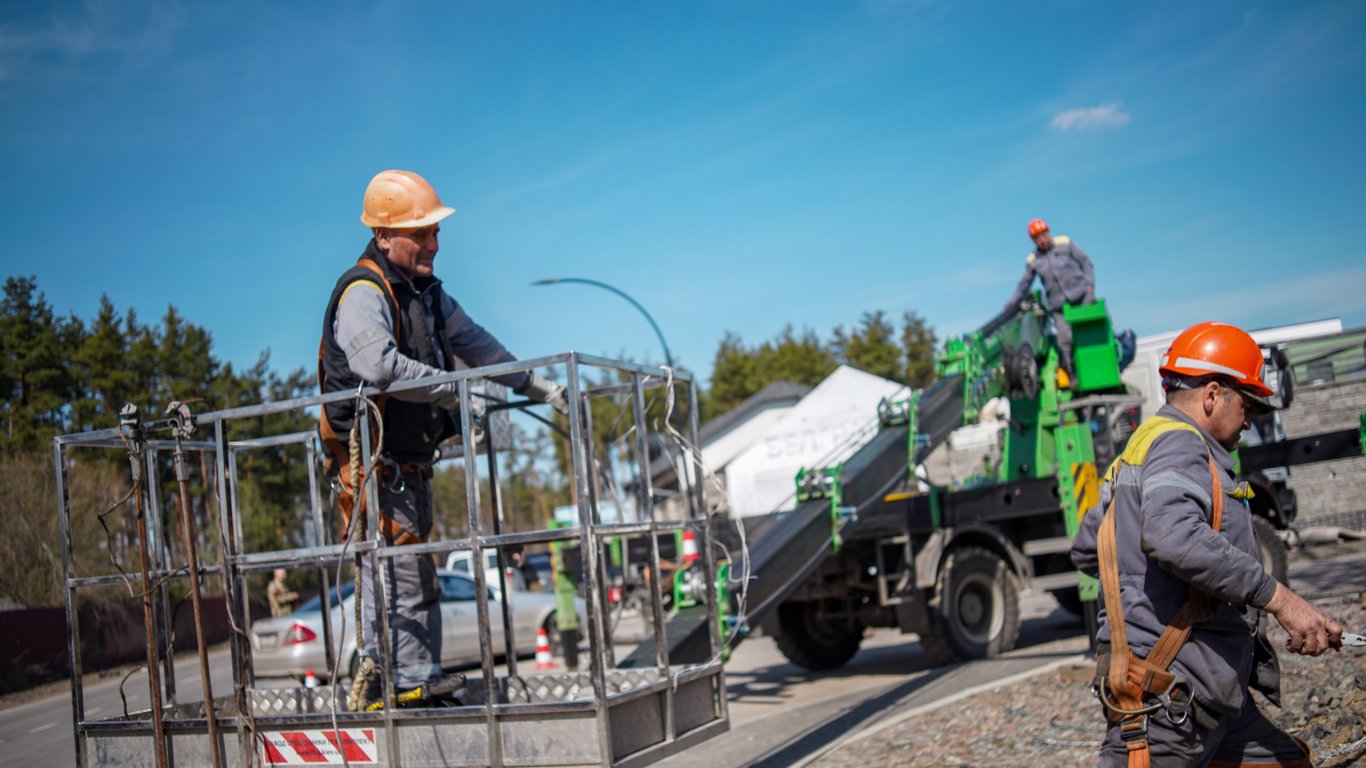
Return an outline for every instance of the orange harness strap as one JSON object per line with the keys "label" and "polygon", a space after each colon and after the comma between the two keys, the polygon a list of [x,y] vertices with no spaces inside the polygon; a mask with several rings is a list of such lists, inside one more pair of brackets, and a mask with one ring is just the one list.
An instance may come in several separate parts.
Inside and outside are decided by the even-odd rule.
{"label": "orange harness strap", "polygon": [[[1113,494],[1098,532],[1097,547],[1102,590],[1110,630],[1111,652],[1106,677],[1100,681],[1102,701],[1107,709],[1107,718],[1118,723],[1127,748],[1129,768],[1150,768],[1150,753],[1147,732],[1147,716],[1161,707],[1172,705],[1169,696],[1176,677],[1166,670],[1189,638],[1194,624],[1209,620],[1217,611],[1218,605],[1212,598],[1192,586],[1189,598],[1163,632],[1146,659],[1136,655],[1129,648],[1120,591],[1114,509],[1116,498]],[[1222,525],[1223,496],[1214,459],[1210,456],[1212,508],[1211,527],[1218,532]],[[1159,704],[1144,703],[1145,693],[1159,697]]]}
{"label": "orange harness strap", "polygon": [[[343,520],[343,529],[349,535],[352,515],[357,505],[351,488],[364,488],[364,469],[360,473],[359,482],[353,483],[351,477],[348,445],[341,440],[331,423],[325,407],[320,410],[319,433],[326,452],[324,459],[328,471],[338,471],[342,487],[338,494],[338,510]],[[426,542],[428,537],[417,535],[405,529],[381,510],[379,516],[379,530],[395,546]],[[399,309],[392,285],[379,265],[370,259],[360,258],[354,266],[366,268],[376,274],[393,309],[397,319]],[[326,375],[322,364],[325,352],[324,342],[320,340],[318,374],[320,391],[325,391]],[[388,401],[388,395],[379,395],[375,400],[381,419]],[[359,506],[362,521],[366,520],[367,515],[365,494],[361,493]],[[395,323],[393,334],[397,343],[401,332],[401,324]],[[381,468],[381,477],[392,476],[392,470]]]}

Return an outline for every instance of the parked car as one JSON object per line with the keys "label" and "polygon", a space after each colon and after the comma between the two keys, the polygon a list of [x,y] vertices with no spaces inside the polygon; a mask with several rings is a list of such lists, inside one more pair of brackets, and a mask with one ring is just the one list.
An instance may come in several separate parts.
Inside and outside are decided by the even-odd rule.
{"label": "parked car", "polygon": [[[320,680],[330,679],[331,671],[327,664],[324,643],[322,602],[319,595],[286,616],[259,620],[250,626],[255,676],[303,678],[310,668]],[[442,667],[450,667],[480,662],[480,653],[475,582],[468,575],[439,569],[438,577],[442,593]],[[534,653],[538,630],[544,627],[558,653],[558,635],[555,618],[556,600],[553,594],[515,591],[511,595],[511,615],[517,655]],[[350,677],[358,667],[359,658],[355,650],[354,581],[334,587],[329,601],[333,642],[340,647],[339,677]],[[490,636],[494,653],[502,657],[504,648],[503,603],[493,589],[489,589]],[[585,625],[586,611],[582,600],[575,599],[581,627]]]}
{"label": "parked car", "polygon": [[[500,591],[500,585],[497,555],[497,550],[491,548],[483,550],[483,556],[485,568],[485,584],[497,595]],[[471,566],[473,559],[473,552],[468,550],[451,551],[447,557],[446,566],[447,570],[473,577]],[[524,589],[518,580],[515,570],[509,568],[508,581],[510,588],[514,590]]]}

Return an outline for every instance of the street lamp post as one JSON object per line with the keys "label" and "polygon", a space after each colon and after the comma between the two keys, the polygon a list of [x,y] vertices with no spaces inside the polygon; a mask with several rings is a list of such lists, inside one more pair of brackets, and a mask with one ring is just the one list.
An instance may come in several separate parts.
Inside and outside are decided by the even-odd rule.
{"label": "street lamp post", "polygon": [[628,302],[640,312],[650,324],[662,346],[667,365],[672,369],[674,365],[670,350],[660,329],[655,321],[644,307],[629,295],[615,287],[597,280],[571,277],[567,278],[547,278],[534,281],[532,285],[536,286],[563,283],[580,283],[595,286],[611,292],[617,295]]}

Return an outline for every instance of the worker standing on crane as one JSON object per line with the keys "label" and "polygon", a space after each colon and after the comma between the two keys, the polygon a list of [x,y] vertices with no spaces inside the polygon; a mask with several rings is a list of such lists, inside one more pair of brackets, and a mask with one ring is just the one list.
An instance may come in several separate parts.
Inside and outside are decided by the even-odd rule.
{"label": "worker standing on crane", "polygon": [[1289,634],[1288,651],[1313,656],[1341,646],[1342,628],[1266,572],[1260,561],[1244,484],[1234,480],[1232,452],[1252,413],[1269,411],[1271,391],[1262,380],[1263,354],[1254,340],[1239,327],[1206,321],[1186,329],[1174,340],[1160,364],[1167,404],[1140,426],[1107,473],[1100,504],[1086,512],[1070,553],[1076,567],[1102,580],[1103,605],[1099,623],[1096,685],[1109,723],[1099,756],[1101,766],[1310,765],[1307,747],[1268,721],[1250,695],[1254,688],[1279,705],[1279,671],[1275,654],[1260,628],[1260,611],[1270,612]]}
{"label": "worker standing on crane", "polygon": [[1072,331],[1062,312],[1063,304],[1085,305],[1095,303],[1095,283],[1092,262],[1084,251],[1066,235],[1053,236],[1045,220],[1035,219],[1028,224],[1027,230],[1037,249],[1028,254],[1025,273],[1005,306],[1008,312],[1021,307],[1036,276],[1042,279],[1045,295],[1045,307],[1053,323],[1060,352],[1061,366],[1066,378],[1060,377],[1060,386],[1069,387],[1075,372],[1072,356]]}
{"label": "worker standing on crane", "polygon": [[[474,367],[516,360],[494,336],[473,321],[433,275],[440,222],[453,213],[424,178],[408,171],[386,170],[376,175],[365,190],[361,220],[374,233],[358,262],[339,277],[326,307],[319,356],[319,379],[322,392],[355,391],[361,384],[379,387],[455,370],[458,362]],[[319,427],[339,480],[338,505],[350,532],[354,509],[392,546],[425,542],[434,523],[429,479],[440,442],[458,433],[458,409],[466,406],[477,423],[482,420],[483,403],[460,403],[456,383],[446,382],[378,398],[383,440],[379,449],[379,515],[366,515],[364,502],[352,498],[359,486],[351,468],[352,451],[348,436],[357,419],[355,398],[326,404]],[[425,554],[383,558],[396,702],[408,704],[430,703],[457,690],[464,677],[442,678],[440,590],[432,558]],[[363,608],[363,685],[353,686],[352,709],[384,707],[381,678],[373,668],[379,659],[372,559],[366,558],[357,585]],[[564,388],[532,373],[514,373],[495,380],[534,400],[567,412]]]}

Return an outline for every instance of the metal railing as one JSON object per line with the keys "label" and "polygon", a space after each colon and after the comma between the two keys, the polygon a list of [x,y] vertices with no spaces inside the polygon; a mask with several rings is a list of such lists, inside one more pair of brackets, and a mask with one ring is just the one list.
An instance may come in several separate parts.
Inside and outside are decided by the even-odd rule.
{"label": "metal railing", "polygon": [[[346,728],[370,729],[380,765],[441,761],[494,765],[553,759],[559,764],[643,765],[725,730],[727,713],[720,667],[721,631],[715,610],[709,612],[711,656],[706,662],[671,666],[660,589],[653,589],[646,619],[657,641],[657,666],[652,670],[617,671],[608,617],[604,543],[614,537],[648,536],[650,571],[660,574],[659,534],[688,527],[698,534],[710,604],[715,606],[715,557],[697,446],[698,410],[696,384],[687,373],[567,353],[396,383],[382,391],[369,388],[193,414],[179,403],[168,418],[144,420],[127,408],[120,427],[60,436],[54,441],[77,765],[87,766],[105,759],[162,767],[176,764],[251,765],[268,761],[267,737],[289,729],[324,728],[340,741]],[[321,689],[258,688],[252,664],[248,575],[287,566],[315,569],[322,597],[324,642],[329,670],[336,668],[341,644],[333,631],[330,608],[340,561],[368,559],[376,578],[375,599],[381,670],[394,669],[383,561],[395,557],[469,550],[479,565],[487,548],[499,550],[499,579],[505,579],[504,550],[569,541],[580,546],[590,669],[567,683],[562,697],[527,695],[535,676],[519,676],[507,584],[502,584],[505,645],[493,648],[489,588],[483,567],[472,567],[479,627],[481,686],[482,702],[450,708],[350,712],[341,706],[337,674]],[[454,383],[462,402],[470,402],[473,387],[500,376],[547,368],[562,375],[570,405],[565,438],[577,527],[507,530],[495,447],[476,445],[470,408],[459,412],[467,523],[464,537],[389,547],[373,525],[363,540],[339,541],[323,491],[322,450],[316,433],[230,436],[242,420],[319,408],[327,404]],[[79,591],[123,583],[144,604],[149,710],[101,720],[87,719],[82,685],[81,632],[76,611]],[[69,473],[74,452],[81,448],[124,449],[130,457],[129,523],[138,544],[138,570],[75,575]],[[248,552],[239,488],[239,456],[266,448],[302,450],[307,473],[311,546]],[[620,435],[633,457],[634,520],[604,523],[599,512],[604,493],[590,406],[597,398],[628,397],[629,426]],[[196,620],[204,705],[179,703],[174,673],[171,585],[188,586]],[[233,694],[215,698],[209,678],[200,581],[208,576],[220,580],[230,626]],[[678,442],[689,460],[679,491],[689,499],[687,520],[663,520],[657,515],[649,470],[651,445],[668,440]],[[168,540],[161,498],[162,472],[169,451],[179,488],[180,553]],[[203,489],[217,504],[198,521],[185,491],[189,476],[187,453],[197,453],[213,467]],[[687,407],[681,436],[664,416],[649,423],[646,394],[663,395],[672,408],[682,395]],[[196,525],[218,542],[218,564],[198,562]],[[358,418],[362,467],[372,467],[374,439],[368,418]],[[378,472],[365,472],[364,491],[369,509],[379,509]],[[537,404],[525,401],[490,405],[488,411],[518,411]],[[293,696],[296,710],[273,712],[268,704]],[[480,518],[484,493],[489,494],[490,531]],[[506,657],[507,675],[496,674],[495,655]],[[594,387],[591,375],[610,377],[617,383]],[[387,701],[393,702],[392,675],[384,674]],[[594,725],[592,744],[581,740],[589,719]],[[468,746],[463,755],[452,752],[454,743]],[[552,738],[532,738],[540,727]],[[200,429],[212,436],[192,441]]]}

